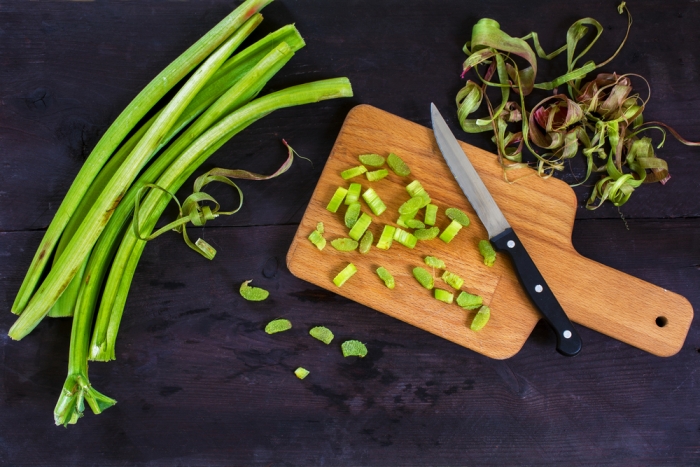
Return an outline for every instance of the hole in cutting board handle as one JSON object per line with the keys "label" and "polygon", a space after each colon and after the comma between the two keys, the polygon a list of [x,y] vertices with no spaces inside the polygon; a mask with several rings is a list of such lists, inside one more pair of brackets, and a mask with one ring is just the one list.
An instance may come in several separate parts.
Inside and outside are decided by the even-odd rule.
{"label": "hole in cutting board handle", "polygon": [[667,318],[663,316],[658,316],[655,321],[657,326],[660,327],[664,327],[668,324],[668,320]]}

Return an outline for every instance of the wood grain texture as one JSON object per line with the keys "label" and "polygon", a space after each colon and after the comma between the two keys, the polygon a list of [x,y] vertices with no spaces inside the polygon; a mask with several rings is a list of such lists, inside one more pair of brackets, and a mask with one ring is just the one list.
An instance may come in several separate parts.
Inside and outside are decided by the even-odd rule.
{"label": "wood grain texture", "polygon": [[[237,228],[204,228],[205,238],[220,250],[213,263],[193,254],[176,234],[163,236],[147,246],[126,307],[115,362],[90,364],[90,379],[97,389],[119,400],[117,405],[98,416],[89,414],[68,429],[53,426],[52,411],[65,377],[70,321],[48,319],[21,343],[0,338],[0,465],[53,466],[287,466],[580,465],[695,465],[700,462],[698,417],[700,373],[700,330],[694,326],[681,353],[664,360],[588,329],[580,329],[587,351],[570,360],[554,352],[554,336],[539,324],[521,351],[509,360],[493,360],[294,277],[285,267],[284,256],[295,235],[296,225]],[[630,231],[618,220],[576,222],[573,244],[587,255],[688,296],[696,307],[700,304],[698,257],[699,220],[629,221]],[[0,307],[9,307],[30,258],[25,254],[39,242],[42,232],[0,233]],[[247,278],[272,292],[269,302],[249,303],[239,297],[236,287]],[[366,342],[370,353],[364,360],[342,358],[339,343],[352,337]],[[337,339],[328,347],[306,335],[309,327],[324,324],[334,331]],[[268,321],[283,316],[295,325],[290,332],[269,336],[263,330]],[[631,244],[651,253],[666,252],[652,268],[647,261],[629,254]],[[15,316],[0,313],[0,335],[4,337]],[[301,382],[291,373],[299,365],[312,372]],[[668,244],[658,242],[662,233]]]}
{"label": "wood grain texture", "polygon": [[[296,276],[461,345],[494,358],[508,358],[521,348],[540,316],[523,291],[510,261],[502,254],[492,269],[484,266],[477,248],[479,240],[488,238],[486,231],[461,191],[440,153],[431,130],[368,105],[353,108],[347,117],[302,220],[287,257],[288,267]],[[693,318],[693,308],[684,297],[585,258],[576,252],[571,242],[576,203],[573,190],[559,179],[545,180],[535,176],[533,170],[524,169],[510,175],[511,183],[506,182],[496,156],[462,142],[462,147],[511,225],[518,235],[571,320],[659,356],[669,356],[678,352],[682,346]],[[373,247],[369,254],[336,251],[331,246],[320,252],[307,238],[319,222],[325,222],[327,240],[348,236],[343,220],[345,205],[333,214],[325,208],[337,187],[359,181],[365,190],[371,186],[385,202],[388,210],[379,217],[374,216],[370,230],[378,240],[384,225],[396,225],[398,207],[409,198],[404,186],[418,179],[439,208],[437,227],[443,229],[451,222],[443,213],[447,207],[456,207],[468,213],[471,222],[449,245],[438,239],[420,242],[413,251],[396,243],[386,252]],[[481,296],[492,311],[488,325],[478,333],[468,329],[475,312],[465,312],[455,305],[448,306],[436,300],[412,278],[412,267],[421,266],[427,254],[443,259],[448,269],[465,279],[464,290]],[[388,178],[370,184],[363,175],[346,181],[339,176],[342,171],[359,164],[358,155],[372,153],[386,154],[397,153],[411,167],[411,175],[403,178],[392,173]],[[332,279],[350,261],[358,267],[357,275],[340,288],[334,286]],[[397,287],[393,291],[383,287],[374,272],[378,266],[385,266],[396,277]],[[436,287],[453,290],[448,286],[436,279]]]}

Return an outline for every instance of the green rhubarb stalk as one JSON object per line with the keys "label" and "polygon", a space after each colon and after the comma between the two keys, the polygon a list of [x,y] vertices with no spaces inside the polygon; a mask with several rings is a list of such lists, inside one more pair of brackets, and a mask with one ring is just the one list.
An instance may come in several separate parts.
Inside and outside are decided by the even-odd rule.
{"label": "green rhubarb stalk", "polygon": [[[225,111],[237,108],[253,98],[259,92],[262,82],[245,100],[236,95],[226,94],[227,98],[219,99],[231,85],[231,80],[239,81],[242,75],[236,72],[241,68],[252,69],[252,65],[245,61],[237,67],[230,69],[228,73],[214,83],[209,83],[194,97],[153,153],[157,153],[161,149],[175,136],[207,109],[206,114],[193,125],[159,158],[159,162],[152,165],[138,180],[123,199],[104,230],[108,230],[110,225],[120,225],[115,229],[120,233],[125,222],[124,215],[128,217],[133,207],[133,196],[140,186],[153,182],[181,150],[210,125],[220,118]],[[87,192],[71,220],[66,227],[56,250],[56,259],[58,258],[103,189],[121,164],[134,148],[162,111],[161,110],[142,126],[117,152],[104,167]],[[60,297],[49,312],[49,316],[72,316],[85,267],[75,276],[66,290]],[[239,44],[249,36],[262,21],[262,15],[258,13],[254,15],[231,36],[231,40]],[[210,108],[215,101],[219,103]]]}
{"label": "green rhubarb stalk", "polygon": [[362,254],[367,254],[370,250],[374,240],[374,237],[371,231],[367,230],[361,238],[359,246],[359,252]]}
{"label": "green rhubarb stalk", "polygon": [[[113,175],[153,123],[162,111],[159,111],[138,129],[119,149],[107,162],[86,192],[74,214],[66,226],[56,249],[54,264],[58,259],[89,210]],[[237,68],[232,69],[220,79],[213,83],[208,83],[195,97],[152,154],[158,153],[176,135],[212,104],[232,84],[231,79],[239,80],[241,76],[238,72],[240,68],[250,69],[249,62],[244,62]],[[86,260],[67,288],[48,313],[48,317],[65,317],[72,316],[76,303],[81,283],[88,261]],[[237,30],[234,34],[239,36],[242,41],[262,22],[262,16],[258,13]],[[125,197],[119,207],[123,206]],[[111,217],[108,225],[113,222]],[[133,203],[128,203],[130,209]]]}
{"label": "green rhubarb stalk", "polygon": [[[83,197],[74,214],[66,225],[57,246],[53,264],[57,261],[82,221],[107,184],[114,174],[141,139],[162,111],[159,111],[138,129],[119,149],[104,166]],[[68,287],[49,311],[48,317],[64,317],[73,316],[83,275],[89,260],[86,259],[81,268],[75,276]],[[155,154],[163,147],[182,129],[187,125],[203,111],[219,96],[210,92],[206,92],[207,101],[200,97],[205,90],[204,88],[194,99],[183,113],[153,154]],[[256,14],[257,23],[251,24],[252,28],[240,27],[236,34],[242,33],[244,29],[248,29],[246,36],[263,20],[261,14]]]}
{"label": "green rhubarb stalk", "polygon": [[346,198],[348,193],[348,190],[342,187],[338,187],[335,192],[328,204],[326,208],[329,211],[335,213]]}
{"label": "green rhubarb stalk", "polygon": [[434,280],[432,274],[423,268],[419,267],[415,267],[412,271],[413,275],[420,284],[424,287],[429,290],[434,288]]}
{"label": "green rhubarb stalk", "polygon": [[286,25],[271,33],[227,60],[214,75],[211,80],[212,84],[219,85],[223,82],[229,81],[233,76],[239,79],[264,57],[281,43],[286,42],[295,52],[305,46],[304,40],[294,25]]}
{"label": "green rhubarb stalk", "polygon": [[377,154],[362,154],[364,155],[359,155],[359,159],[360,163],[366,166],[377,167],[381,167],[385,162],[385,158]]}
{"label": "green rhubarb stalk", "polygon": [[490,308],[487,306],[481,306],[481,307],[475,316],[470,326],[471,330],[475,331],[479,331],[486,325],[489,320],[490,316]]}
{"label": "green rhubarb stalk", "polygon": [[385,225],[381,235],[376,246],[379,249],[387,250],[391,247],[396,229],[395,227],[389,225]]}
{"label": "green rhubarb stalk", "polygon": [[[345,224],[347,228],[352,229],[355,224],[360,216],[361,212],[361,204],[358,202],[354,202],[347,207],[344,219]],[[350,191],[347,192],[350,193]]]}
{"label": "green rhubarb stalk", "polygon": [[318,250],[322,251],[325,247],[327,243],[325,239],[321,233],[317,230],[314,230],[308,237],[308,238],[314,246],[316,246]]}
{"label": "green rhubarb stalk", "polygon": [[[81,283],[80,298],[76,304],[74,315],[76,316],[88,313],[92,316],[94,316],[102,289],[102,285],[109,270],[109,266],[117,251],[120,244],[117,240],[123,237],[128,225],[125,221],[123,225],[113,226],[114,232],[108,240],[104,241],[102,237],[93,250],[88,263],[87,270]],[[87,358],[92,359],[91,354],[93,347],[91,342],[88,352]],[[99,321],[95,321],[95,328],[96,330]],[[92,337],[94,340],[94,333]]]}
{"label": "green rhubarb stalk", "polygon": [[439,238],[446,243],[450,243],[457,234],[462,228],[462,224],[455,220],[453,220],[444,231],[440,234]]}
{"label": "green rhubarb stalk", "polygon": [[456,274],[449,271],[444,271],[442,277],[443,281],[455,289],[460,290],[464,282],[465,281]]}
{"label": "green rhubarb stalk", "polygon": [[425,209],[426,209],[425,213],[424,222],[427,225],[431,226],[435,225],[438,208],[437,206],[438,205],[428,204]]}
{"label": "green rhubarb stalk", "polygon": [[345,268],[334,277],[333,281],[336,286],[340,287],[357,272],[357,268],[353,263],[349,263]]}
{"label": "green rhubarb stalk", "polygon": [[365,173],[367,180],[371,182],[377,181],[382,179],[388,176],[389,174],[388,170],[386,169],[378,169],[380,170],[373,171],[369,171]]}
{"label": "green rhubarb stalk", "polygon": [[[120,233],[130,218],[139,190],[147,184],[154,183],[192,141],[198,137],[213,124],[219,121],[223,115],[249,102],[279,69],[290,60],[294,53],[285,42],[273,49],[254,67],[211,106],[170,148],[157,158],[140,179],[132,186],[113,216],[107,229],[102,236],[106,243],[119,243],[121,239]],[[113,306],[121,278],[118,273],[127,261],[128,256],[126,250],[112,264],[111,270],[116,272],[110,274],[103,293],[93,341],[102,341],[105,337],[109,316],[109,311]],[[102,262],[97,265],[105,269],[109,269],[109,257],[104,256]],[[101,283],[94,282],[90,287],[100,287]],[[110,250],[106,248],[100,250],[104,253]],[[97,245],[103,243],[102,237]]]}
{"label": "green rhubarb stalk", "polygon": [[292,324],[289,320],[285,319],[276,319],[267,324],[264,331],[268,334],[273,334],[286,331],[292,328]]}
{"label": "green rhubarb stalk", "polygon": [[[335,78],[296,86],[256,99],[223,119],[192,143],[158,180],[157,184],[171,192],[176,192],[199,166],[224,143],[251,124],[268,114],[278,109],[317,102],[329,99],[352,96],[352,89],[347,78]],[[109,309],[106,329],[98,317],[90,350],[91,358],[102,361],[114,359],[116,338],[128,293],[135,270],[146,243],[136,238],[131,227],[125,234],[117,256],[122,252],[128,257],[122,270],[112,270],[120,279],[120,283],[113,306]],[[170,200],[159,191],[152,190],[141,203],[142,232],[150,232]],[[101,305],[100,313],[104,312]],[[113,263],[117,264],[117,257]]]}
{"label": "green rhubarb stalk", "polygon": [[360,195],[362,188],[361,184],[357,183],[351,183],[347,190],[347,194],[346,194],[344,203],[347,205],[351,205],[355,203],[359,202]]}
{"label": "green rhubarb stalk", "polygon": [[69,284],[94,245],[109,219],[129,187],[143,167],[156,147],[199,90],[226,59],[238,44],[234,37],[226,40],[199,68],[188,80],[168,104],[144,136],[107,185],[83,221],[61,256],[18,319],[8,333],[11,338],[18,340],[27,335],[43,318]]}
{"label": "green rhubarb stalk", "polygon": [[334,335],[331,330],[323,326],[317,326],[310,329],[309,334],[316,339],[326,344],[327,345],[331,343],[334,338]]}
{"label": "green rhubarb stalk", "polygon": [[425,224],[415,219],[407,219],[405,222],[407,228],[415,229],[420,230],[425,229]]}
{"label": "green rhubarb stalk", "polygon": [[341,172],[341,177],[345,180],[358,176],[367,172],[367,168],[361,165],[360,166],[354,167]]}
{"label": "green rhubarb stalk", "polygon": [[338,238],[331,241],[331,245],[338,251],[353,251],[357,249],[358,245],[358,241],[351,238]]}
{"label": "green rhubarb stalk", "polygon": [[[101,235],[90,256],[91,260],[86,272],[88,279],[80,286],[86,288],[86,298],[80,302],[81,306],[96,307],[102,283],[123,233],[134,206],[134,199],[140,187],[156,180],[172,161],[160,155],[132,187],[117,208]],[[283,43],[282,39],[290,42],[293,50],[297,50],[305,44],[294,27],[283,27],[240,52],[226,63],[234,60],[243,53],[248,59],[242,61],[238,60],[236,67],[230,67],[223,78],[210,83],[201,91],[197,95],[190,105],[191,110],[185,110],[186,122],[181,115],[182,126],[186,125],[219,98],[234,84],[253,69],[255,65],[271,51]],[[249,89],[252,86],[258,87],[268,80],[271,75],[263,74],[256,83],[251,80],[238,88],[238,94],[229,93],[223,102],[228,102],[229,109],[234,109],[246,103],[248,94],[251,98],[260,90],[255,90],[251,93]],[[248,32],[245,27],[241,27],[235,34]],[[260,50],[266,51],[266,55],[260,55]],[[181,128],[179,122],[176,127]]]}
{"label": "green rhubarb stalk", "polygon": [[[110,179],[142,138],[163,110],[160,110],[139,128],[119,149],[109,160],[99,173],[81,200],[74,214],[66,226],[56,249],[56,260],[63,251],[91,207],[95,202]],[[213,80],[219,73],[218,71],[206,85],[192,100],[166,135],[158,145],[153,154],[157,153],[222,95],[227,90],[238,81],[263,58],[257,53],[251,56],[256,60],[236,61],[237,66],[228,68],[227,73],[220,75],[219,79]],[[240,43],[248,37],[262,21],[262,14],[256,13],[234,33],[235,41]],[[261,46],[257,46],[262,40],[239,53],[250,57],[251,53],[246,53],[249,49],[260,50]],[[292,42],[298,45],[301,38],[295,29],[291,31],[300,39],[294,40],[294,34],[283,34],[292,38]],[[234,60],[230,58],[221,67]],[[275,47],[282,42],[274,42]],[[264,50],[272,50],[269,46]]]}
{"label": "green rhubarb stalk", "polygon": [[439,233],[439,227],[432,227],[425,229],[418,229],[413,232],[413,234],[417,239],[422,241],[431,240],[437,237]]}
{"label": "green rhubarb stalk", "polygon": [[454,294],[446,290],[435,288],[434,291],[434,298],[438,300],[449,304],[453,303],[454,295]]}
{"label": "green rhubarb stalk", "polygon": [[407,247],[413,249],[417,243],[417,239],[414,235],[399,228],[396,228],[394,235],[394,240]]}
{"label": "green rhubarb stalk", "polygon": [[373,188],[368,188],[362,195],[362,197],[368,205],[374,214],[378,216],[382,214],[386,210],[386,206]]}
{"label": "green rhubarb stalk", "polygon": [[356,356],[362,358],[367,355],[367,350],[366,346],[362,342],[355,340],[350,340],[342,343],[341,345],[341,349],[344,357]]}
{"label": "green rhubarb stalk", "polygon": [[376,271],[378,275],[384,282],[386,287],[390,289],[395,289],[395,279],[388,270],[383,267],[379,267]]}
{"label": "green rhubarb stalk", "polygon": [[387,163],[392,170],[398,175],[402,177],[410,175],[411,172],[408,166],[400,157],[391,152],[387,158]]}
{"label": "green rhubarb stalk", "polygon": [[367,215],[366,213],[362,213],[359,218],[348,233],[348,236],[355,241],[359,241],[365,232],[371,224],[371,216]]}
{"label": "green rhubarb stalk", "polygon": [[84,408],[84,401],[87,401],[93,412],[97,415],[117,402],[102,394],[92,387],[88,378],[88,367],[87,360],[90,331],[93,315],[92,311],[87,313],[76,311],[72,324],[69,358],[68,374],[54,411],[54,418],[56,425],[62,425],[75,424],[83,414]]}
{"label": "green rhubarb stalk", "polygon": [[446,267],[445,262],[435,257],[430,256],[426,256],[424,259],[425,264],[434,268],[439,268],[443,269]]}
{"label": "green rhubarb stalk", "polygon": [[[32,298],[47,263],[65,227],[94,179],[118,146],[150,109],[170,90],[218,47],[250,17],[273,0],[247,0],[188,49],[151,81],[134,99],[112,124],[95,147],[77,175],[58,209],[37,250],[12,307],[12,313],[22,314]],[[50,307],[55,300],[49,304],[41,304],[45,307]],[[69,271],[70,275],[74,275],[75,271]],[[60,286],[56,292],[63,291]],[[42,317],[45,312],[39,313]],[[18,336],[23,335],[17,331]]]}
{"label": "green rhubarb stalk", "polygon": [[72,317],[73,316],[78,297],[83,276],[86,270],[89,258],[86,258],[66,289],[50,309],[47,315],[52,318]]}
{"label": "green rhubarb stalk", "polygon": [[[136,145],[154,121],[155,115],[134,133],[107,162],[93,182],[81,200],[74,214],[66,225],[56,248],[53,264],[57,261],[88,211],[106,184]],[[78,272],[71,282],[69,286],[49,311],[48,316],[53,317],[67,317],[72,316],[78,296],[81,281],[88,262],[86,259]]]}

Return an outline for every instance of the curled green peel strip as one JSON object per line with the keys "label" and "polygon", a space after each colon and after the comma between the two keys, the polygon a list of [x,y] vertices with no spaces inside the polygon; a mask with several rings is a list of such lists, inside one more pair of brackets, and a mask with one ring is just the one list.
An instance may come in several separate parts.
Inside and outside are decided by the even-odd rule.
{"label": "curled green peel strip", "polygon": [[[567,162],[581,152],[586,159],[586,176],[573,186],[584,184],[593,173],[604,173],[595,185],[586,207],[593,210],[607,200],[618,206],[624,204],[642,183],[665,182],[669,179],[667,162],[656,157],[650,139],[640,138],[639,133],[652,129],[660,130],[664,139],[667,130],[683,144],[694,146],[700,145],[682,138],[675,130],[661,123],[644,124],[642,115],[648,100],[633,92],[631,77],[644,78],[633,74],[622,75],[602,73],[584,83],[589,73],[608,64],[620,51],[627,39],[633,19],[624,1],[617,10],[628,17],[626,34],[615,52],[604,62],[583,61],[584,56],[601,36],[604,27],[593,18],[584,18],[573,23],[567,32],[565,44],[548,55],[541,47],[537,33],[533,32],[521,38],[515,38],[502,31],[498,22],[487,18],[479,20],[473,27],[471,40],[462,48],[467,55],[462,76],[473,69],[479,81],[468,80],[456,97],[458,119],[464,131],[470,133],[493,131],[500,163],[504,170],[504,178],[508,181],[507,171],[531,165],[522,161],[524,147],[535,157],[534,165],[539,176],[546,178],[565,169]],[[566,72],[552,81],[536,83],[537,57],[549,60],[566,51]],[[524,98],[535,89],[554,91],[554,95],[543,99],[528,111]],[[501,99],[499,104],[492,103],[487,93],[488,88],[500,89]],[[488,117],[472,118],[472,114],[485,106],[488,112]],[[516,57],[527,63],[524,69],[515,62]],[[509,129],[512,123],[519,124],[519,131],[514,132]],[[585,47],[578,47],[585,37],[591,37]],[[556,92],[565,84],[567,93]],[[512,91],[517,96],[510,101]]]}
{"label": "curled green peel strip", "polygon": [[[259,180],[268,180],[276,177],[286,172],[291,167],[295,155],[301,158],[284,139],[283,142],[288,150],[288,157],[279,169],[270,175],[263,175],[244,170],[215,168],[198,177],[194,183],[193,193],[181,204],[174,194],[156,184],[146,184],[139,190],[135,200],[133,230],[136,237],[141,240],[150,241],[168,231],[173,230],[182,234],[185,242],[188,246],[206,258],[212,260],[216,253],[215,249],[201,238],[194,242],[190,240],[185,227],[189,222],[194,226],[199,227],[204,226],[208,220],[212,220],[221,215],[231,215],[236,213],[241,209],[243,202],[243,194],[239,186],[230,179]],[[147,235],[141,234],[140,205],[145,191],[151,189],[157,189],[167,194],[178,206],[178,215],[176,219],[165,226]],[[235,209],[228,211],[221,211],[219,203],[210,195],[201,191],[206,185],[213,182],[224,183],[234,188],[239,196],[239,204]],[[213,208],[208,205],[200,204],[204,202],[213,203]]]}

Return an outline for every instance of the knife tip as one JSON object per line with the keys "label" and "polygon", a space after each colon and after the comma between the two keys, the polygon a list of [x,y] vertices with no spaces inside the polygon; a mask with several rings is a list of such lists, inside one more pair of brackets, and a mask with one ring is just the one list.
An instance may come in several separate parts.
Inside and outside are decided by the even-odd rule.
{"label": "knife tip", "polygon": [[435,115],[438,114],[439,116],[439,110],[438,112],[437,108],[433,102],[432,101],[430,105],[431,111],[431,121],[433,128],[435,125]]}
{"label": "knife tip", "polygon": [[435,104],[431,102],[431,122],[434,129],[435,127],[436,121],[444,121],[444,120],[441,115]]}

